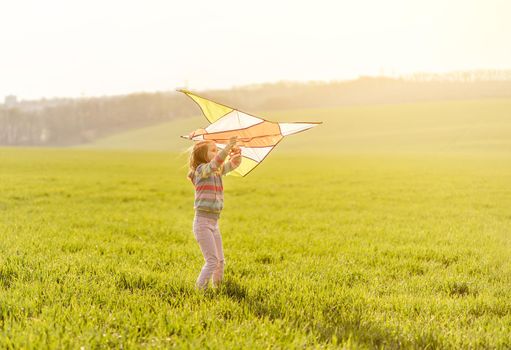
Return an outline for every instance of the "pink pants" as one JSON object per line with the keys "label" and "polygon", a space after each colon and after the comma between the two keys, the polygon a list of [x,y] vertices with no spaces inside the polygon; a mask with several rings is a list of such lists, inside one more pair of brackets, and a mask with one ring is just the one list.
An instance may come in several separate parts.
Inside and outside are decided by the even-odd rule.
{"label": "pink pants", "polygon": [[224,265],[224,257],[222,244],[222,240],[218,224],[218,219],[210,218],[196,215],[194,219],[193,228],[194,235],[199,245],[205,260],[205,263],[196,282],[196,286],[201,289],[205,289],[207,286],[209,281],[213,276],[213,284],[218,285],[221,281],[223,277]]}

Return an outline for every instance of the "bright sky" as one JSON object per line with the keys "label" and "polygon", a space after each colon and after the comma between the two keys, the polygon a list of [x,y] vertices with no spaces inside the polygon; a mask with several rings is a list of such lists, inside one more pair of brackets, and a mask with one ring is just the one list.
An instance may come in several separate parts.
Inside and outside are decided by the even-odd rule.
{"label": "bright sky", "polygon": [[511,0],[342,0],[286,1],[268,0],[249,1],[233,0],[180,1],[168,0],[121,1],[113,0],[18,0],[2,2],[0,9],[0,104],[6,94],[14,94],[23,99],[50,97],[111,95],[142,91],[165,91],[185,86],[191,89],[219,88],[245,84],[286,80],[338,80],[355,78],[360,75],[405,74],[420,71],[438,72],[473,69],[511,69]]}

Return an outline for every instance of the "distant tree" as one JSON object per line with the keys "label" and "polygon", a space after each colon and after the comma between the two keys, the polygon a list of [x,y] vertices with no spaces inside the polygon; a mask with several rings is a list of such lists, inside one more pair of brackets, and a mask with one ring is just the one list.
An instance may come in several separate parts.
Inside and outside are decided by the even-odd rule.
{"label": "distant tree", "polygon": [[[301,83],[285,81],[271,84],[258,84],[226,90],[203,91],[199,93],[205,96],[231,106],[235,106],[246,111],[328,107],[357,104],[398,103],[440,99],[495,97],[511,97],[511,71],[481,70],[453,72],[444,74],[418,73],[401,78],[371,77],[364,77],[351,81],[317,82]],[[175,92],[139,93],[121,96],[72,99],[58,99],[34,101],[19,101],[14,109],[0,106],[0,145],[38,145],[61,146],[90,142],[99,137],[138,127],[152,125],[176,119],[200,114],[199,108],[183,95]]]}

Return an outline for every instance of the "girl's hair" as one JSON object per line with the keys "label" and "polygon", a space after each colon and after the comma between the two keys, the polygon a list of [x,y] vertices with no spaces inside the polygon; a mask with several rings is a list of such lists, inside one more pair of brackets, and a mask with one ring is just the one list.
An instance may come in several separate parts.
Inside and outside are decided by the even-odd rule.
{"label": "girl's hair", "polygon": [[190,154],[189,163],[189,171],[187,176],[193,183],[194,174],[196,169],[199,165],[204,163],[208,163],[207,155],[210,144],[215,143],[211,140],[203,140],[205,141],[200,141],[195,144],[192,149]]}

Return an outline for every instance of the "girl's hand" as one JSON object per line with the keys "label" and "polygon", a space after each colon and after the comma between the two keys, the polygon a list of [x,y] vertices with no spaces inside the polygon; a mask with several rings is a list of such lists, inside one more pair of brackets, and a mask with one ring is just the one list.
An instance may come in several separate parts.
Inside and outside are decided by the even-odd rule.
{"label": "girl's hand", "polygon": [[241,153],[241,151],[240,147],[236,146],[232,146],[234,147],[229,151],[229,156],[231,159],[236,155],[240,155]]}
{"label": "girl's hand", "polygon": [[233,167],[233,168],[237,168],[240,164],[242,159],[241,158],[241,154],[240,152],[236,152],[235,154],[230,157],[230,161]]}
{"label": "girl's hand", "polygon": [[227,144],[231,147],[235,146],[237,142],[237,136],[234,136],[229,139],[229,144]]}
{"label": "girl's hand", "polygon": [[241,153],[241,150],[239,146],[235,145],[235,147],[234,145],[230,151],[230,154],[231,156],[237,153]]}

